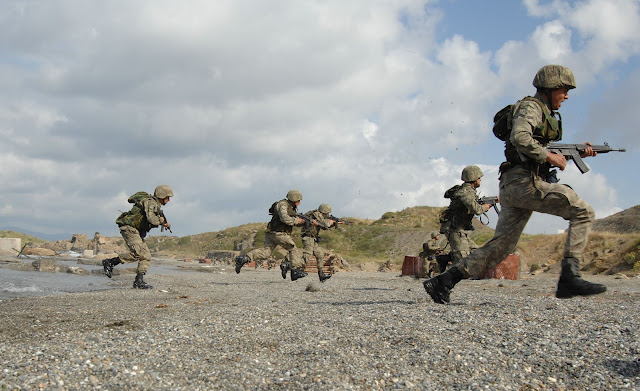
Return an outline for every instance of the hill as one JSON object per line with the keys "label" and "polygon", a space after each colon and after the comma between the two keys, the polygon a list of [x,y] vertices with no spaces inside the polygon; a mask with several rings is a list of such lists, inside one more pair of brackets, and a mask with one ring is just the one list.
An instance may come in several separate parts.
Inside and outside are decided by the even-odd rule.
{"label": "hill", "polygon": [[0,238],[18,238],[22,240],[23,245],[29,243],[37,245],[46,242],[46,240],[37,237],[22,233],[10,230],[0,230]]}
{"label": "hill", "polygon": [[[444,207],[415,206],[398,212],[387,212],[379,219],[344,218],[349,224],[321,232],[321,245],[326,249],[339,253],[350,265],[379,265],[390,263],[400,267],[405,256],[417,256],[431,232],[439,230],[439,216]],[[584,271],[595,273],[614,273],[623,272],[631,274],[640,272],[640,233],[633,224],[640,209],[640,205],[611,216],[596,221],[597,230],[593,231],[582,261]],[[149,236],[146,241],[155,257],[204,258],[215,252],[235,252],[224,256],[229,259],[233,255],[263,245],[266,223],[252,223],[217,231],[181,237],[161,236]],[[516,249],[520,255],[522,272],[536,269],[557,271],[562,256],[566,234],[550,235],[522,235]],[[74,238],[70,241],[47,242],[41,245],[59,252],[71,250],[82,251],[82,247],[91,249],[92,240]],[[472,237],[480,246],[494,235],[492,229],[475,220],[473,224],[475,228]],[[119,237],[107,238],[101,249],[103,253],[124,251],[124,241]],[[23,242],[32,242],[36,246],[45,241],[22,234]],[[301,248],[300,229],[294,229],[294,235],[297,245]],[[495,213],[489,211],[489,217],[496,219]],[[285,253],[275,254],[276,258],[283,258]],[[7,236],[21,237],[17,232]]]}
{"label": "hill", "polygon": [[594,231],[609,232],[624,234],[631,233],[636,233],[640,232],[640,205],[635,206],[630,208],[596,221],[593,228]]}

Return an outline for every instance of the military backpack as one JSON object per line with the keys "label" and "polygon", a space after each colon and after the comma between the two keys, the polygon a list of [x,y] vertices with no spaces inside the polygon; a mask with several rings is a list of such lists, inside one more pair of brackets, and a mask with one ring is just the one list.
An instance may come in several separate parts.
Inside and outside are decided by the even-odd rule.
{"label": "military backpack", "polygon": [[[506,106],[497,112],[494,116],[494,121],[493,132],[495,136],[502,141],[506,141],[510,134],[511,130],[510,121],[509,116],[510,118],[514,105],[515,104],[511,104]],[[530,100],[534,101],[539,104],[542,109],[543,103],[539,99],[529,96],[516,103],[516,104],[522,101]]]}
{"label": "military backpack", "polygon": [[129,197],[127,201],[133,205],[130,211],[124,212],[117,218],[116,223],[120,226],[126,225],[134,227],[142,234],[148,232],[149,225],[146,218],[143,202],[147,199],[153,199],[154,197],[148,193],[143,191],[139,191]]}

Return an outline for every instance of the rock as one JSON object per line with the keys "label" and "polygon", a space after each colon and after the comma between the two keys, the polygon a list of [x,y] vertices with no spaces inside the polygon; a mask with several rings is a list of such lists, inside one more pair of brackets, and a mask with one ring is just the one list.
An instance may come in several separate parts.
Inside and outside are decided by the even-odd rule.
{"label": "rock", "polygon": [[44,248],[35,247],[37,248],[25,248],[23,252],[23,255],[27,255],[46,256],[55,256],[56,254],[57,253],[53,250]]}
{"label": "rock", "polygon": [[87,275],[91,274],[89,271],[83,268],[79,267],[68,267],[66,272],[70,274],[81,275]]}
{"label": "rock", "polygon": [[60,270],[60,266],[58,265],[56,260],[52,259],[39,259],[32,262],[33,267],[36,271],[47,272],[57,272]]}

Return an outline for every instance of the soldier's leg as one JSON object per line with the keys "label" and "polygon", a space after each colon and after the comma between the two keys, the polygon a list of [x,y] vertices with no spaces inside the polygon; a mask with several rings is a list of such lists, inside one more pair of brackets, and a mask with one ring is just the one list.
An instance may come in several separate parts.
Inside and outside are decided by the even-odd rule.
{"label": "soldier's leg", "polygon": [[255,249],[251,251],[244,255],[240,255],[236,257],[235,262],[235,269],[236,273],[240,273],[242,266],[250,262],[265,259],[270,256],[277,245],[273,240],[274,233],[267,232],[265,236],[265,242],[263,247]]}
{"label": "soldier's leg", "polygon": [[447,234],[447,239],[448,239],[451,251],[450,251],[452,263],[455,264],[461,262],[464,256],[468,255],[468,250],[467,246],[466,239],[463,232],[456,231]]}
{"label": "soldier's leg", "polygon": [[133,287],[140,289],[150,289],[153,287],[144,282],[143,277],[146,273],[150,265],[151,255],[149,248],[140,236],[138,231],[135,228],[127,226],[123,226],[120,230],[129,251],[119,255],[120,260],[125,263],[138,262],[137,272]]}
{"label": "soldier's leg", "polygon": [[302,269],[304,270],[314,254],[314,250],[316,246],[315,238],[308,236],[302,238],[303,249],[302,250],[302,264],[303,262]]}
{"label": "soldier's leg", "polygon": [[598,294],[606,291],[606,287],[601,284],[591,283],[582,279],[579,272],[581,258],[588,241],[588,236],[595,217],[593,210],[589,205],[576,194],[574,190],[565,185],[543,183],[536,184],[539,189],[540,199],[533,203],[533,207],[537,211],[559,216],[569,221],[569,228],[565,244],[561,274],[557,286],[556,297],[561,298]]}
{"label": "soldier's leg", "polygon": [[295,242],[291,236],[291,235],[284,233],[276,233],[276,236],[274,237],[274,241],[288,252],[288,256],[290,264],[291,272],[291,278],[293,282],[298,279],[306,276],[307,274],[304,270],[304,262],[302,258],[302,252],[296,247]]}

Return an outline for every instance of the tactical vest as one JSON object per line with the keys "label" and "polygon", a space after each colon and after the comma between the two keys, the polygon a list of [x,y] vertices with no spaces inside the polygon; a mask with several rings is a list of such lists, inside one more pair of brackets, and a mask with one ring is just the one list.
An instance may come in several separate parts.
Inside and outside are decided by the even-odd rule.
{"label": "tactical vest", "polygon": [[297,217],[297,207],[287,200],[284,199],[273,203],[269,210],[269,214],[272,215],[272,220],[268,223],[267,228],[269,231],[276,232],[285,232],[291,235],[293,228],[293,226],[288,225],[281,221],[278,215],[277,210],[277,204],[284,201],[287,205],[287,214],[292,217]]}
{"label": "tactical vest", "polygon": [[474,216],[474,213],[470,212],[461,200],[455,196],[456,192],[461,189],[463,185],[456,185],[446,191],[444,197],[451,199],[449,207],[441,213],[440,220],[441,225],[440,232],[444,234],[461,229],[468,230],[473,230],[472,224],[472,220]]}
{"label": "tactical vest", "polygon": [[136,193],[129,197],[128,202],[134,204],[130,211],[124,212],[116,219],[116,224],[120,227],[125,226],[130,226],[138,230],[143,238],[152,228],[149,223],[146,217],[144,208],[143,201],[150,199],[155,201],[155,197],[145,192],[141,191]]}
{"label": "tactical vest", "polygon": [[[319,235],[320,227],[318,226],[314,226],[310,224],[305,224],[302,229],[301,232],[301,236],[304,237],[308,237],[317,238]],[[317,220],[315,216],[315,212],[317,212],[317,210],[313,210],[306,213],[305,214],[305,215]]]}
{"label": "tactical vest", "polygon": [[[562,139],[562,122],[560,114],[558,112],[559,120],[554,117],[554,112],[547,109],[544,103],[538,99],[533,97],[526,97],[522,100],[531,100],[536,102],[540,107],[543,113],[542,117],[542,121],[538,126],[533,129],[533,138],[538,141],[541,145],[545,146],[550,142]],[[540,165],[532,160],[523,160],[516,148],[507,136],[505,143],[505,155],[507,162],[512,165],[522,165],[534,171],[538,171]],[[516,108],[514,106],[514,112],[511,113],[511,119]]]}

